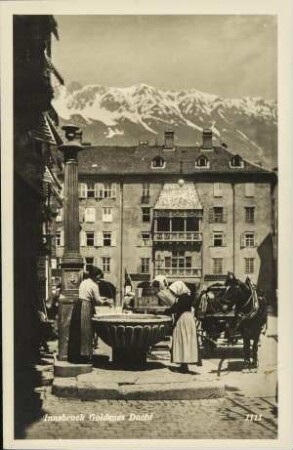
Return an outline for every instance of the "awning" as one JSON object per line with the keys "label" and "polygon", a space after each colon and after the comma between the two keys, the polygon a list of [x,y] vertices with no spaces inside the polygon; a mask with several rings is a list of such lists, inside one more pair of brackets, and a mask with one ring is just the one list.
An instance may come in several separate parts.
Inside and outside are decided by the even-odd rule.
{"label": "awning", "polygon": [[160,193],[156,204],[154,210],[160,211],[161,210],[194,210],[202,210],[203,208],[197,191],[194,184],[190,182],[186,182],[181,186],[176,183],[165,183]]}

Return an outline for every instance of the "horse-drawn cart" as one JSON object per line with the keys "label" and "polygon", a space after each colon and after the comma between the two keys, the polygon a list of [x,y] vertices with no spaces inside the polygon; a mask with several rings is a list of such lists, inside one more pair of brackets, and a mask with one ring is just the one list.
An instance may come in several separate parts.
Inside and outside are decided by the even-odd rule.
{"label": "horse-drawn cart", "polygon": [[221,298],[226,288],[222,285],[217,284],[209,287],[208,290],[202,292],[198,299],[196,307],[196,315],[199,321],[197,330],[201,341],[202,347],[204,348],[206,356],[210,356],[215,349],[219,344],[220,339],[228,346],[237,344],[237,343],[241,338],[241,333],[237,327],[234,307],[230,310],[226,309],[226,305],[222,303]]}

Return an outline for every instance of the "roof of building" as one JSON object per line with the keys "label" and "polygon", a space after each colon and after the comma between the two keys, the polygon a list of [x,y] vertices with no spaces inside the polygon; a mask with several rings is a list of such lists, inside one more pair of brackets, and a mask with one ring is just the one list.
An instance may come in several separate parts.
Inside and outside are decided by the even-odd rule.
{"label": "roof of building", "polygon": [[155,206],[155,209],[160,209],[167,210],[165,209],[187,210],[191,210],[202,209],[202,206],[200,202],[199,196],[197,192],[193,183],[185,183],[181,186],[177,183],[165,183],[162,188]]}
{"label": "roof of building", "polygon": [[[180,173],[184,174],[209,173],[271,173],[262,167],[244,160],[242,167],[231,167],[231,158],[236,155],[223,147],[217,145],[211,150],[204,150],[200,147],[177,147],[173,150],[167,150],[162,146],[155,146],[141,145],[132,147],[116,146],[110,146],[88,147],[83,149],[79,154],[79,170],[80,174],[113,174],[117,175],[130,174],[176,174]],[[164,157],[165,163],[164,167],[152,168],[152,160],[158,156]],[[197,166],[196,161],[201,155],[205,155],[208,160],[208,167],[201,167]]]}

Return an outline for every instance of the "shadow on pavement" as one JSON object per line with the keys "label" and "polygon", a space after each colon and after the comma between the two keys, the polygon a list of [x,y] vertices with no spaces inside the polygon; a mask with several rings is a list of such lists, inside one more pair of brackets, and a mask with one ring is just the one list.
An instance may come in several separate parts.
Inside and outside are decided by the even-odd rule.
{"label": "shadow on pavement", "polygon": [[93,355],[93,367],[111,371],[112,370],[118,371],[120,370],[125,371],[129,370],[130,371],[137,370],[142,371],[146,371],[155,370],[166,367],[165,365],[159,362],[155,361],[149,361],[145,364],[122,365],[110,361],[108,356],[104,355]]}

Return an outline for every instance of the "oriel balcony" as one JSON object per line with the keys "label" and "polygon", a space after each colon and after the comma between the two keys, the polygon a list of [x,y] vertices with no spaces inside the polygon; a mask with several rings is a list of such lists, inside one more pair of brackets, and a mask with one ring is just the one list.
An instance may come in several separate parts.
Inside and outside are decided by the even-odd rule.
{"label": "oriel balcony", "polygon": [[198,231],[194,232],[190,231],[158,231],[153,233],[153,241],[154,243],[171,242],[201,242],[202,240],[202,233]]}
{"label": "oriel balcony", "polygon": [[188,277],[201,278],[202,272],[201,268],[195,267],[155,267],[154,271],[156,276],[157,275],[163,275],[170,278],[175,277]]}

